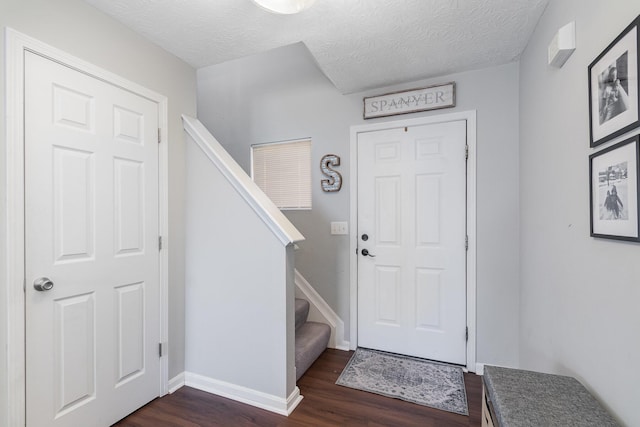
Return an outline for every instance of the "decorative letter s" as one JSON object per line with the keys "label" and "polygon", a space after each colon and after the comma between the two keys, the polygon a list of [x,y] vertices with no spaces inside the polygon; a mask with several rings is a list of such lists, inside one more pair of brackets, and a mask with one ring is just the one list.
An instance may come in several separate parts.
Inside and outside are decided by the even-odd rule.
{"label": "decorative letter s", "polygon": [[321,184],[323,191],[328,192],[336,192],[341,189],[342,181],[342,175],[329,166],[340,166],[340,157],[336,155],[332,154],[326,154],[321,160],[321,165],[320,165],[322,173],[330,179],[321,180]]}

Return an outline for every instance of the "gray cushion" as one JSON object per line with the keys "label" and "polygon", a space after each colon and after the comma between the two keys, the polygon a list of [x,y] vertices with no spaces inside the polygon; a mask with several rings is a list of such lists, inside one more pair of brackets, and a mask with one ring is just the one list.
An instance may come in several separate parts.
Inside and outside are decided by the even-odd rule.
{"label": "gray cushion", "polygon": [[587,390],[575,379],[571,377],[514,369],[491,366],[484,366],[484,383],[493,406],[497,421],[501,427],[541,426],[550,427],[576,427],[595,426],[599,427],[618,426],[616,422]]}

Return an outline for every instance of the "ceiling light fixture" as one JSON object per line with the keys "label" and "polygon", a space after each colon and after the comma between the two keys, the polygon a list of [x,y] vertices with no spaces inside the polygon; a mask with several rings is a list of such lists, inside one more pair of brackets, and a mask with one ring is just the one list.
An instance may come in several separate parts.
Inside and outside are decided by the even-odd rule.
{"label": "ceiling light fixture", "polygon": [[256,4],[265,9],[273,13],[282,14],[293,14],[301,12],[311,7],[315,0],[253,0]]}

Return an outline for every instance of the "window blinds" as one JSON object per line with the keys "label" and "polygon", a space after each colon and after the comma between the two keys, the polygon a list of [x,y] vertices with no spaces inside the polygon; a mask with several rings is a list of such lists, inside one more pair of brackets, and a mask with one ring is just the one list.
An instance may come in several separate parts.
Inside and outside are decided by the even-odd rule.
{"label": "window blinds", "polygon": [[252,146],[252,179],[280,209],[311,209],[312,204],[311,189],[311,139],[264,144]]}

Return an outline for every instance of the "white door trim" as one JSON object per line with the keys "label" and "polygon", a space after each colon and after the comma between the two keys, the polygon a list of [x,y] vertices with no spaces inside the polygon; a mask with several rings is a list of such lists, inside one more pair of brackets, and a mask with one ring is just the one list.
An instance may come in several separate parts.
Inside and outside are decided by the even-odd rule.
{"label": "white door trim", "polygon": [[[148,99],[159,104],[159,125],[163,139],[159,149],[159,231],[163,237],[163,247],[160,253],[160,311],[161,315],[160,334],[164,349],[168,341],[168,155],[167,125],[168,99],[163,96],[49,45],[7,27],[6,32],[6,183],[7,219],[4,225],[6,232],[6,260],[7,264],[6,281],[7,308],[6,313],[7,328],[8,408],[8,424],[14,426],[24,426],[26,406],[25,391],[25,307],[24,288],[25,284],[24,197],[24,53],[30,51]],[[161,361],[161,380],[159,395],[168,393],[168,356],[164,354]]]}
{"label": "white door trim", "polygon": [[471,110],[455,113],[443,114],[418,118],[364,125],[350,126],[350,174],[351,178],[350,189],[350,247],[350,339],[351,349],[357,348],[358,342],[357,327],[358,311],[358,291],[357,282],[358,278],[357,263],[357,202],[358,198],[357,167],[358,162],[357,141],[359,133],[383,130],[392,128],[416,126],[462,120],[466,120],[467,126],[467,144],[469,148],[469,155],[467,163],[467,214],[466,223],[469,242],[469,248],[467,252],[466,285],[467,292],[466,303],[467,324],[468,328],[467,355],[466,369],[471,372],[476,372],[476,110]]}

